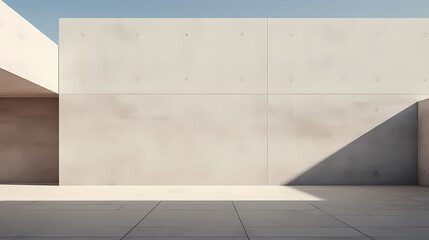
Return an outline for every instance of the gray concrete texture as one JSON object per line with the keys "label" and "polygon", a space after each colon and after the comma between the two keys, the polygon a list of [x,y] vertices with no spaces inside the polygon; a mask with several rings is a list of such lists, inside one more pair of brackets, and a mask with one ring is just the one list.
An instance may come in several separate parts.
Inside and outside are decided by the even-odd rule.
{"label": "gray concrete texture", "polygon": [[287,95],[270,96],[269,109],[269,184],[308,184],[315,185],[319,184],[328,185],[357,184],[416,184],[417,158],[417,108],[414,104],[422,97],[411,95],[394,96],[384,95]]}
{"label": "gray concrete texture", "polygon": [[429,186],[429,98],[428,100],[420,101],[418,104],[418,145],[419,143],[418,150],[418,185]]}
{"label": "gray concrete texture", "polygon": [[58,135],[58,98],[44,99],[40,98],[36,99],[29,98],[15,99],[11,99],[1,98],[0,104],[0,183],[18,184],[31,183],[58,184],[58,146],[59,142]]}
{"label": "gray concrete texture", "polygon": [[[417,184],[417,107],[413,104],[429,97],[429,70],[423,63],[429,50],[426,28],[429,19],[60,19],[60,184],[273,184]],[[85,129],[79,135],[77,129]]]}
{"label": "gray concrete texture", "polygon": [[387,185],[391,184],[400,185],[412,185],[417,184],[417,116],[417,104],[414,104],[377,126],[329,156],[287,184],[292,185]]}

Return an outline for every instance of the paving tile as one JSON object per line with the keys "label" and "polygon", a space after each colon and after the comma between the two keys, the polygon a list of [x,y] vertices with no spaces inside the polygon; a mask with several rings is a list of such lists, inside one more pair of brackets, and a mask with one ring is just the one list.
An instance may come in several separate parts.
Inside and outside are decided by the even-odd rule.
{"label": "paving tile", "polygon": [[[46,238],[47,237],[41,238],[37,238],[29,237],[31,238],[25,237],[21,237],[23,238],[15,238],[13,239],[31,240],[99,240],[103,239],[108,240],[119,240],[122,238],[118,237],[111,238],[109,237],[105,237],[99,238],[99,237],[81,238],[77,238],[73,237],[73,238],[68,237],[64,237]],[[2,238],[0,238],[0,240],[5,240]]]}
{"label": "paving tile", "polygon": [[403,200],[403,198],[384,193],[371,190],[361,186],[294,186],[295,189],[318,197],[326,202],[339,201],[359,202],[372,201],[384,201]]}
{"label": "paving tile", "polygon": [[300,238],[304,237],[311,238],[327,238],[350,237],[365,237],[364,235],[355,230],[351,228],[347,228],[341,227],[343,228],[246,228],[247,232],[251,238],[259,238],[263,237],[268,238],[277,237],[291,237]]}
{"label": "paving tile", "polygon": [[289,218],[285,217],[280,219],[242,219],[244,227],[348,227],[345,224],[330,216],[315,216],[307,215],[299,216],[289,216]]}
{"label": "paving tile", "polygon": [[234,201],[235,207],[238,209],[283,209],[288,210],[316,209],[316,208],[309,204],[305,202],[297,201]]}
{"label": "paving tile", "polygon": [[151,210],[155,207],[156,207],[159,202],[149,201],[118,201],[114,203],[120,205],[121,205],[120,210],[138,210],[142,209],[143,210]]}
{"label": "paving tile", "polygon": [[160,238],[177,237],[187,237],[200,238],[213,237],[222,238],[226,237],[233,238],[238,237],[242,238],[247,237],[243,228],[134,228],[126,237],[156,237]]}
{"label": "paving tile", "polygon": [[234,209],[234,207],[231,201],[178,201],[163,201],[158,205],[157,209],[209,209],[207,210],[214,209],[212,210],[219,209]]}
{"label": "paving tile", "polygon": [[361,231],[371,237],[379,238],[399,238],[403,240],[403,238],[424,238],[428,239],[429,233],[429,228],[358,228],[359,231]]}
{"label": "paving tile", "polygon": [[[369,239],[357,231],[343,224],[338,218],[377,240],[397,239],[406,240],[416,240],[429,239],[429,188],[408,186],[398,187],[301,186],[297,188],[293,187],[228,187],[233,194],[240,195],[240,201],[214,201],[194,201],[193,196],[197,199],[206,198],[201,196],[200,190],[204,193],[214,191],[206,188],[182,187],[179,193],[175,187],[159,188],[166,194],[172,194],[173,201],[146,201],[136,200],[144,193],[137,187],[119,187],[107,188],[90,187],[91,193],[85,193],[84,187],[62,188],[52,187],[48,188],[13,186],[0,186],[1,200],[10,199],[17,196],[26,201],[0,201],[0,239],[17,239],[21,236],[26,237],[21,239],[70,239],[102,239],[113,240],[119,239],[152,210],[150,214],[133,229],[126,239],[190,240],[247,239],[241,224],[243,223],[252,240],[274,239],[293,240],[340,240],[358,240]],[[308,202],[295,199],[274,200],[289,194],[303,198],[313,198]],[[91,201],[98,193],[102,193],[104,201]],[[111,194],[116,191],[127,196],[125,198]],[[18,189],[19,194],[6,193]],[[157,187],[152,187],[147,189],[157,192]],[[59,201],[45,201],[50,197]],[[216,187],[217,191],[226,187]],[[241,217],[241,223],[235,208]],[[261,199],[255,201],[248,199]],[[184,197],[180,197],[183,191]]]}
{"label": "paving tile", "polygon": [[389,238],[377,237],[373,239],[378,240],[426,240],[429,238],[425,237],[409,237],[393,238]]}
{"label": "paving tile", "polygon": [[37,202],[35,201],[0,201],[0,205],[12,204],[13,205],[24,205],[33,204]]}
{"label": "paving tile", "polygon": [[149,211],[155,208],[155,206],[143,204],[124,204],[126,205],[122,205],[119,209],[120,210],[149,210]]}
{"label": "paving tile", "polygon": [[0,210],[0,235],[2,230],[9,230],[15,228],[23,229],[28,228],[35,228],[39,227],[41,228],[49,226],[56,227],[61,227],[65,226],[70,227],[133,227],[143,216],[149,212],[149,210],[128,211],[110,210],[90,210],[92,211],[84,210]]}
{"label": "paving tile", "polygon": [[149,238],[129,237],[131,238],[127,237],[124,239],[131,240],[195,240],[199,239],[204,240],[248,240],[248,238],[210,238],[212,237],[206,238],[193,238],[195,237],[189,238],[176,237],[172,238]]}
{"label": "paving tile", "polygon": [[323,211],[336,216],[343,216],[352,215],[359,216],[372,215],[374,216],[379,215],[383,215],[387,216],[392,215],[405,215],[407,211],[414,212],[420,212],[421,214],[429,212],[429,205],[419,204],[408,205],[404,204],[399,204],[381,203],[373,204],[369,203],[365,204],[359,203],[354,204],[321,204],[317,206]]}
{"label": "paving tile", "polygon": [[239,213],[240,218],[245,219],[289,219],[295,217],[293,216],[298,216],[302,215],[307,216],[314,216],[327,215],[327,214],[319,210],[313,209],[315,210],[282,210],[284,209],[278,210],[270,210],[264,209],[252,210],[247,209],[243,210],[238,210],[238,215]]}
{"label": "paving tile", "polygon": [[409,204],[397,203],[386,202],[374,203],[371,202],[367,203],[358,203],[314,203],[314,205],[321,209],[325,211],[341,209],[348,210],[400,210],[404,209],[413,210],[429,210],[429,205],[420,203]]}
{"label": "paving tile", "polygon": [[63,205],[61,204],[68,205],[101,205],[116,204],[120,205],[123,203],[118,203],[114,201],[36,201],[32,203],[34,204],[41,205]]}
{"label": "paving tile", "polygon": [[331,215],[336,216],[372,216],[371,211],[374,211],[372,210],[353,210],[345,209],[337,208],[339,209],[331,208],[329,209],[323,209],[323,211]]}
{"label": "paving tile", "polygon": [[108,204],[27,204],[23,205],[19,204],[9,204],[5,205],[0,205],[0,210],[6,209],[13,210],[11,209],[18,210],[26,210],[24,209],[33,210],[87,210],[112,210],[121,208],[124,205]]}
{"label": "paving tile", "polygon": [[242,227],[241,221],[237,218],[232,219],[179,219],[181,220],[175,219],[146,219],[138,224],[136,227],[168,227],[172,228],[179,227],[217,227]]}
{"label": "paving tile", "polygon": [[232,201],[163,201],[158,205],[161,206],[171,205],[182,204],[186,204],[203,205],[225,205],[229,206],[232,205]]}
{"label": "paving tile", "polygon": [[66,238],[64,237],[71,238],[110,238],[114,237],[119,238],[125,235],[129,230],[129,228],[115,228],[111,227],[105,228],[81,227],[77,228],[73,227],[68,227],[54,228],[36,228],[29,231],[22,235],[21,237],[26,238],[31,238],[29,237],[38,238]]}
{"label": "paving tile", "polygon": [[374,191],[381,192],[395,196],[404,197],[408,199],[413,199],[421,197],[428,197],[429,195],[429,190],[427,187],[419,186],[368,186],[364,188],[370,189]]}
{"label": "paving tile", "polygon": [[114,201],[110,202],[110,204],[114,204],[127,205],[146,205],[154,207],[155,206],[161,202],[157,201],[146,201],[143,200],[139,201]]}
{"label": "paving tile", "polygon": [[291,238],[288,237],[284,238],[250,238],[250,240],[370,240],[370,238],[365,238],[361,237],[355,238],[356,237],[351,238],[345,237],[347,238],[342,237],[336,238],[338,237],[332,238],[321,238],[317,237],[305,238]]}
{"label": "paving tile", "polygon": [[235,210],[195,210],[191,209],[185,210],[178,210],[174,209],[168,210],[156,209],[150,213],[145,219],[234,219],[238,218],[237,214],[236,214]]}
{"label": "paving tile", "polygon": [[359,228],[372,227],[381,227],[379,228],[388,227],[429,227],[429,216],[420,215],[422,216],[416,215],[411,215],[407,216],[338,216],[339,219],[343,221],[347,224],[353,227]]}
{"label": "paving tile", "polygon": [[429,210],[416,210],[412,209],[412,210],[403,209],[401,209],[396,210],[374,210],[368,211],[369,214],[375,216],[404,216],[402,217],[411,216],[421,216],[426,218],[429,219]]}

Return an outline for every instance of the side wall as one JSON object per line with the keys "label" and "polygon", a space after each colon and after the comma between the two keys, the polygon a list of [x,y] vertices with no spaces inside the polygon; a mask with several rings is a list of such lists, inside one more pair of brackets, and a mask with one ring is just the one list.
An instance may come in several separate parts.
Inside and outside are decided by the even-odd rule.
{"label": "side wall", "polygon": [[419,140],[418,163],[418,185],[429,186],[429,99],[418,103],[419,112],[418,117],[418,129],[419,135],[418,133]]}
{"label": "side wall", "polygon": [[429,49],[427,29],[429,20],[425,19],[60,19],[60,184],[338,184],[417,184],[417,101],[427,98],[429,93],[429,69],[425,63]]}
{"label": "side wall", "polygon": [[7,184],[27,183],[36,184],[58,184],[58,98],[44,99],[39,98],[35,99],[29,98],[11,99],[0,98],[0,183]]}

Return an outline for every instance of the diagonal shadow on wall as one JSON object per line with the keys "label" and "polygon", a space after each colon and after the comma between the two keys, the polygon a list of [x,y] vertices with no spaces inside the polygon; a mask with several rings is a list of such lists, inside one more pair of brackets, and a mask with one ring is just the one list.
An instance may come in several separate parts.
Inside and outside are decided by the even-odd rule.
{"label": "diagonal shadow on wall", "polygon": [[379,125],[323,160],[321,162],[285,185],[417,185],[418,139],[418,113],[417,102]]}

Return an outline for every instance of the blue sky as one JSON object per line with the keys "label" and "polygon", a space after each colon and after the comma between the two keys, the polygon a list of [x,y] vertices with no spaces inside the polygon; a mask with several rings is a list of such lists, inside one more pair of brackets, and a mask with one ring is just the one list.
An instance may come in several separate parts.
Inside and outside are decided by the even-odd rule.
{"label": "blue sky", "polygon": [[218,18],[264,18],[269,17],[276,18],[283,17],[287,18],[292,17],[330,17],[337,18],[342,17],[349,18],[353,17],[362,18],[371,17],[378,18],[429,17],[429,0],[3,0],[11,7],[46,35],[54,41],[58,43],[58,18],[78,18],[82,17],[91,18],[109,17],[116,18],[201,18],[205,17]]}

